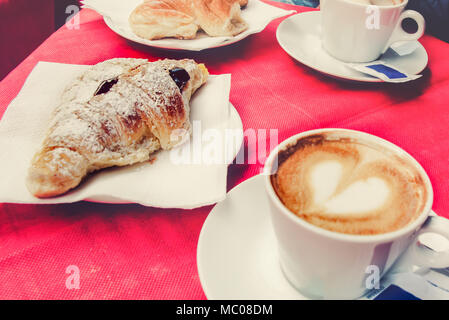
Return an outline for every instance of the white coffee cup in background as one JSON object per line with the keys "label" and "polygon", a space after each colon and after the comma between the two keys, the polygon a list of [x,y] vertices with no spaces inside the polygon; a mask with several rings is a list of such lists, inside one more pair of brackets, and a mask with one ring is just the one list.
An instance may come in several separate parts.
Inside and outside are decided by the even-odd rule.
{"label": "white coffee cup in background", "polygon": [[[325,50],[334,57],[342,61],[356,63],[375,61],[394,43],[401,41],[414,41],[420,38],[425,30],[425,21],[422,15],[412,10],[404,10],[409,0],[321,0],[320,7],[322,19],[322,43]],[[418,27],[416,32],[411,34],[406,32],[402,26],[402,20],[410,18],[416,21]]]}
{"label": "white coffee cup in background", "polygon": [[[301,133],[287,139],[272,151],[265,164],[265,185],[270,205],[272,222],[278,243],[280,263],[284,274],[288,281],[303,294],[312,298],[331,299],[354,299],[360,297],[368,290],[367,281],[373,268],[377,268],[379,279],[388,271],[402,254],[410,248],[412,260],[404,263],[427,268],[441,268],[449,267],[449,251],[425,253],[417,244],[418,235],[425,233],[437,233],[449,239],[449,219],[430,215],[433,202],[433,191],[431,183],[426,173],[419,163],[403,150],[388,141],[366,133],[343,129],[319,129]],[[287,208],[277,194],[272,181],[273,175],[277,173],[280,156],[284,153],[290,154],[289,150],[304,138],[330,134],[340,138],[361,142],[381,148],[388,154],[402,158],[419,174],[422,187],[427,191],[416,217],[410,223],[392,232],[370,235],[359,235],[340,233],[316,226],[299,217]]]}

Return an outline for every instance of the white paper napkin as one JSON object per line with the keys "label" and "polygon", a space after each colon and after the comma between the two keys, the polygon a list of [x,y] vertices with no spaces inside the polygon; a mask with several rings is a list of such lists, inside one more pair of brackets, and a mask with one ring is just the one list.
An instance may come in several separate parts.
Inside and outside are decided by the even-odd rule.
{"label": "white paper napkin", "polygon": [[202,33],[198,33],[197,39],[183,40],[170,38],[157,40],[148,40],[141,38],[134,34],[130,27],[128,20],[130,13],[144,0],[84,0],[82,2],[85,8],[89,8],[95,10],[105,18],[106,23],[110,26],[113,31],[130,40],[151,46],[176,49],[180,49],[196,51],[219,46],[226,42],[236,42],[252,34],[261,32],[272,20],[297,12],[293,10],[289,11],[272,6],[257,0],[249,0],[248,5],[242,9],[242,16],[249,25],[249,29],[234,37],[210,37]]}
{"label": "white paper napkin", "polygon": [[122,168],[113,168],[92,174],[77,188],[65,195],[49,199],[37,199],[28,192],[25,183],[26,176],[32,157],[39,147],[45,135],[52,111],[58,104],[60,95],[69,82],[89,66],[74,65],[40,62],[31,73],[18,96],[10,104],[0,124],[0,202],[25,203],[66,203],[95,198],[107,202],[131,202],[149,206],[188,209],[214,203],[225,198],[227,178],[227,163],[223,161],[213,161],[207,165],[202,161],[179,161],[181,152],[190,149],[195,143],[205,150],[222,150],[226,147],[223,139],[203,139],[204,133],[211,128],[219,137],[226,129],[230,112],[229,105],[230,75],[210,76],[206,84],[196,92],[191,101],[191,120],[196,130],[200,126],[202,130],[201,134],[194,130],[191,140],[184,145],[171,151],[157,152],[155,161]]}

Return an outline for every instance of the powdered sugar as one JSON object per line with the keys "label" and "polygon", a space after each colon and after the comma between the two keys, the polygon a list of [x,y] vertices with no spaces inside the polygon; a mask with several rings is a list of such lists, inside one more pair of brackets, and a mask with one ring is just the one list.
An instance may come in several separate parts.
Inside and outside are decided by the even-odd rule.
{"label": "powdered sugar", "polygon": [[[113,59],[94,66],[78,77],[63,93],[60,104],[55,110],[44,145],[52,155],[45,159],[50,170],[63,171],[64,175],[72,172],[75,176],[98,169],[115,165],[125,165],[148,160],[151,153],[161,148],[168,149],[172,146],[169,135],[173,129],[190,127],[188,102],[192,93],[203,81],[194,88],[187,86],[182,93],[169,74],[170,68],[183,67],[189,72],[193,72],[196,65],[193,60],[165,60],[150,63],[143,59]],[[78,161],[80,165],[84,162],[85,168],[79,167],[71,161],[74,152],[85,161]],[[73,168],[63,170],[60,166],[68,166]],[[104,88],[105,81],[110,81]]]}

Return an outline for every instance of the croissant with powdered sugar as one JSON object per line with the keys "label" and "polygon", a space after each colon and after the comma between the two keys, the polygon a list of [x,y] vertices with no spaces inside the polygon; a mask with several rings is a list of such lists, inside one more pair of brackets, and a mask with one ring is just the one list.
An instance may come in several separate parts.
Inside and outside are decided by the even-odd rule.
{"label": "croissant with powdered sugar", "polygon": [[163,60],[152,62],[142,59],[123,59],[108,60],[91,67],[73,82],[63,93],[60,105],[55,109],[49,129],[41,147],[32,160],[27,179],[27,187],[34,196],[42,198],[60,195],[77,186],[88,173],[107,167],[129,165],[149,160],[151,154],[160,149],[168,150],[180,142],[183,137],[173,138],[175,131],[190,133],[189,102],[192,94],[207,81],[208,73],[204,65],[196,63],[192,60]]}

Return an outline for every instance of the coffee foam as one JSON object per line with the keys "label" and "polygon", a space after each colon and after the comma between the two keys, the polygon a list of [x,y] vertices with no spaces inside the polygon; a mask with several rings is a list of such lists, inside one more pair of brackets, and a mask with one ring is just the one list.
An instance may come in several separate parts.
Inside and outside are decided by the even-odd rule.
{"label": "coffee foam", "polygon": [[393,231],[401,228],[417,218],[422,210],[427,197],[426,187],[419,172],[410,161],[384,148],[345,138],[339,138],[331,134],[323,134],[304,138],[279,153],[279,171],[270,178],[278,196],[287,208],[301,218],[317,226],[333,231],[351,234],[379,234]]}

